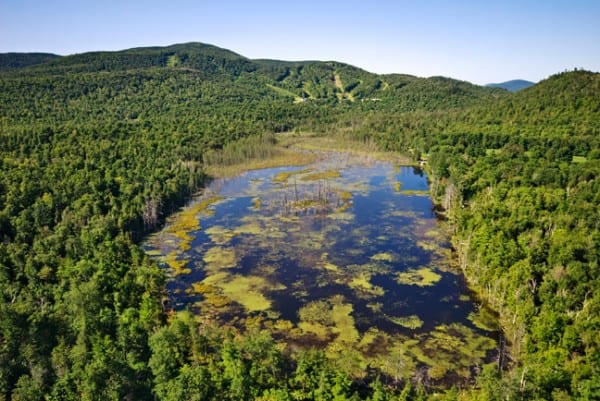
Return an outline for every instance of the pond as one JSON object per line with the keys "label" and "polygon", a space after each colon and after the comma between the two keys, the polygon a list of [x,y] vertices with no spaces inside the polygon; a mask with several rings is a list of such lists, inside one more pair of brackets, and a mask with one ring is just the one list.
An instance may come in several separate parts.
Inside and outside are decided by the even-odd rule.
{"label": "pond", "polygon": [[470,380],[478,366],[496,356],[498,332],[493,315],[475,304],[460,274],[449,266],[449,243],[436,218],[429,195],[426,175],[421,169],[332,151],[314,165],[249,171],[235,178],[214,180],[197,201],[149,241],[150,252],[160,257],[171,276],[168,287],[175,309],[191,308],[203,319],[243,331],[266,330],[291,348],[321,347],[350,374],[360,376],[368,366],[395,380],[422,374],[432,381],[453,382]]}

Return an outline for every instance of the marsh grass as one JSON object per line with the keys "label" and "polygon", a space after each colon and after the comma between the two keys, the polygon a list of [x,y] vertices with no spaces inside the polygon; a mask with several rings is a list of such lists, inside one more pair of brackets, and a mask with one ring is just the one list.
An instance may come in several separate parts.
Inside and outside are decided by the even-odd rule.
{"label": "marsh grass", "polygon": [[292,149],[277,147],[277,151],[271,156],[266,158],[256,157],[258,158],[247,158],[236,163],[224,164],[217,161],[205,162],[204,168],[209,176],[217,178],[225,178],[237,176],[246,171],[257,170],[269,168],[295,166],[302,166],[311,164],[317,162],[320,156],[318,154],[304,151],[300,151]]}
{"label": "marsh grass", "polygon": [[287,133],[277,134],[280,145],[315,152],[342,152],[356,156],[360,156],[370,160],[378,160],[391,162],[406,166],[411,165],[416,165],[410,159],[395,152],[389,152],[381,151],[380,147],[374,142],[370,140],[366,141],[358,140],[340,132],[325,136],[321,134],[305,132],[303,133]]}

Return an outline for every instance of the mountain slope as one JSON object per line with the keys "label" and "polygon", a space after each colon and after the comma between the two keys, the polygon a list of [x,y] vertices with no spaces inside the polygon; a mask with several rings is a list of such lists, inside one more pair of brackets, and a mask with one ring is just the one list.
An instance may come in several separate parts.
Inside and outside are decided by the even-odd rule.
{"label": "mountain slope", "polygon": [[57,55],[48,53],[0,53],[0,70],[16,69],[49,62],[49,61],[57,59],[61,57]]}
{"label": "mountain slope", "polygon": [[93,52],[66,56],[14,72],[19,78],[91,73],[126,73],[135,75],[144,71],[171,71],[174,75],[179,71],[191,72],[204,79],[226,81],[233,85],[243,82],[248,90],[251,85],[254,91],[278,97],[297,102],[308,100],[321,101],[354,102],[358,101],[383,102],[382,106],[405,111],[416,110],[432,110],[451,107],[463,107],[504,95],[497,90],[447,78],[420,78],[397,74],[381,76],[344,63],[318,61],[290,62],[274,60],[251,60],[228,50],[201,43],[186,43],[169,46],[137,48],[112,52]]}

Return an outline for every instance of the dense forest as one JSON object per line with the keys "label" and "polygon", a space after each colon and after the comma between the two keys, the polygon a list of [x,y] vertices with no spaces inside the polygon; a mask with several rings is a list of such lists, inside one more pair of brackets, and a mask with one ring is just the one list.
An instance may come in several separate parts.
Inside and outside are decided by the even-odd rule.
{"label": "dense forest", "polygon": [[[209,45],[192,43],[167,47],[90,53],[64,57],[40,54],[5,54],[0,62],[0,400],[104,400],[109,399],[214,400],[475,399],[600,399],[600,218],[600,74],[584,71],[562,72],[516,94],[441,77],[423,79],[405,75],[377,75],[337,62],[253,60]],[[347,376],[319,350],[291,352],[260,331],[244,337],[209,326],[202,326],[190,312],[171,312],[165,287],[166,274],[141,250],[140,239],[157,228],[209,180],[204,163],[205,157],[238,141],[288,131],[308,132],[371,143],[427,162],[432,194],[451,232],[457,263],[482,301],[497,310],[507,343],[504,363],[481,366],[476,384],[458,388],[433,388],[421,377],[395,383],[369,371],[361,381]]]}

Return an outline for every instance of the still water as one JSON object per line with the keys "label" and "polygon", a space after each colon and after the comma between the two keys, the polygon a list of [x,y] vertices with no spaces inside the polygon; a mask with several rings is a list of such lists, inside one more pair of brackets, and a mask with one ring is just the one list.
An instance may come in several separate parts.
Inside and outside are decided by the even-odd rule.
{"label": "still water", "polygon": [[426,175],[420,169],[333,152],[312,166],[275,168],[248,172],[235,178],[213,181],[199,201],[205,203],[194,216],[200,225],[182,235],[169,225],[149,242],[154,254],[161,254],[165,266],[179,265],[178,274],[172,274],[168,287],[175,309],[190,308],[206,320],[243,331],[266,330],[292,347],[320,346],[333,358],[339,359],[352,372],[368,365],[396,378],[407,378],[424,369],[431,380],[469,380],[475,368],[494,357],[497,336],[492,315],[476,307],[460,274],[449,266],[449,243],[436,218],[428,192]]}

